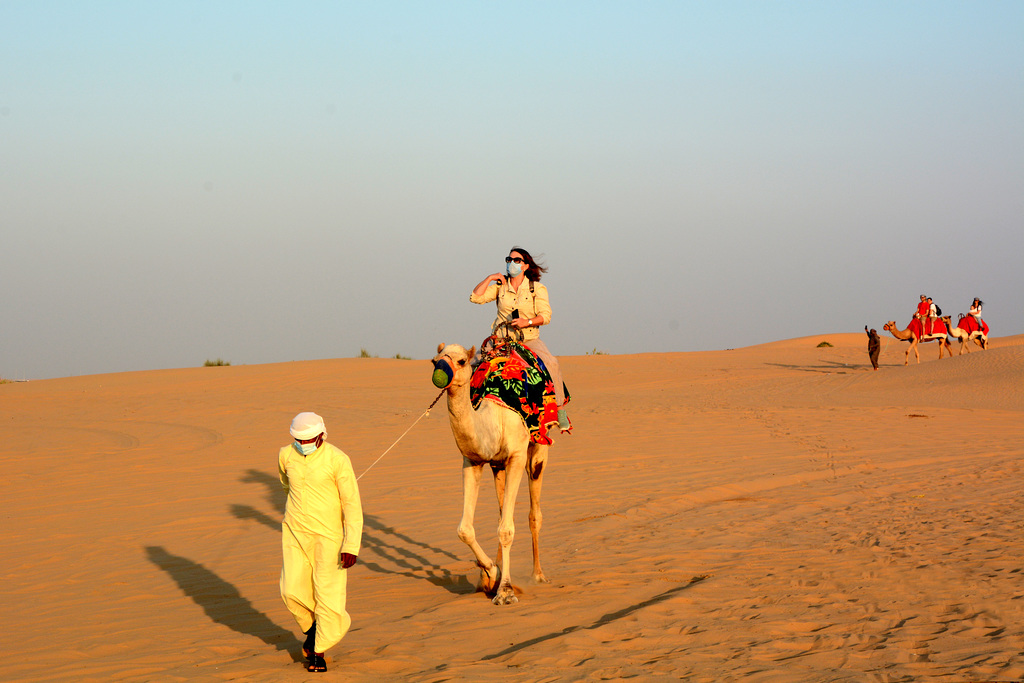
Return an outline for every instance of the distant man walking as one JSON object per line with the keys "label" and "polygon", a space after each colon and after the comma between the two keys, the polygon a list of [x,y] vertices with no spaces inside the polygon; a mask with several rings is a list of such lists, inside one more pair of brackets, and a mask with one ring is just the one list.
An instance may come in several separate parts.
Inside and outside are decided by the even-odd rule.
{"label": "distant man walking", "polygon": [[327,432],[322,418],[314,412],[302,412],[293,419],[290,430],[294,442],[279,451],[279,478],[288,495],[282,529],[283,566],[280,581],[281,596],[306,636],[303,648],[309,672],[326,672],[325,651],[343,639],[352,622],[346,610],[347,569],[355,564],[360,549],[363,518],[359,493],[351,462],[345,453],[325,440]]}

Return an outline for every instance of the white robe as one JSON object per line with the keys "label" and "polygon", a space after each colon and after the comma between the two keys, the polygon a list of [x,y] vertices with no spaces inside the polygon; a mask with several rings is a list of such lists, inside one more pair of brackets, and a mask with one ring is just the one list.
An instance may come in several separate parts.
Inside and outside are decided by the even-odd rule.
{"label": "white robe", "polygon": [[352,623],[346,609],[346,588],[347,570],[341,568],[339,554],[359,555],[363,518],[358,488],[350,460],[343,451],[326,442],[312,454],[304,456],[290,445],[281,449],[279,455],[279,477],[288,495],[282,529],[283,566],[280,581],[282,598],[303,632],[308,631],[315,619],[317,625],[315,651],[324,652],[341,640]]}

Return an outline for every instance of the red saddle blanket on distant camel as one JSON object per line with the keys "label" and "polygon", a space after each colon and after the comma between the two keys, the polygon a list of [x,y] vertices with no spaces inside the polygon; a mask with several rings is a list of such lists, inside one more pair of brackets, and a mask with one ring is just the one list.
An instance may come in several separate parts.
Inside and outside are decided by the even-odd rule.
{"label": "red saddle blanket on distant camel", "polygon": [[[979,330],[979,326],[977,321],[971,314],[963,317],[959,320],[957,327],[964,330],[970,334]],[[989,326],[982,318],[982,331],[986,338],[989,334]]]}
{"label": "red saddle blanket on distant camel", "polygon": [[922,335],[922,321],[915,317],[909,324],[907,329],[912,332],[920,339],[935,336],[944,336],[948,334],[948,330],[944,322],[940,319],[931,320],[927,318],[924,322],[926,327]]}
{"label": "red saddle blanket on distant camel", "polygon": [[[553,443],[548,434],[548,427],[558,427],[558,408],[553,381],[542,361],[528,348],[516,341],[506,341],[489,347],[486,340],[481,349],[482,360],[471,378],[470,393],[472,405],[476,408],[484,398],[493,400],[519,414],[529,430],[531,442],[547,445]],[[569,402],[570,394],[565,388],[565,403]]]}

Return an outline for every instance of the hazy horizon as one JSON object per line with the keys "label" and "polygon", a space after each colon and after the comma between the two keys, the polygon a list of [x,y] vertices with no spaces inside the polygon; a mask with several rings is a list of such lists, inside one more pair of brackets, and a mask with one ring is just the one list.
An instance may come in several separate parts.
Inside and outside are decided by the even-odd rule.
{"label": "hazy horizon", "polygon": [[1011,2],[862,3],[528,2],[505,7],[464,3],[85,3],[13,1],[0,4],[0,202],[3,230],[3,331],[0,378],[25,379],[195,366],[219,358],[236,366],[360,355],[431,357],[439,341],[478,345],[494,316],[494,307],[470,304],[469,291],[518,244],[545,262],[554,318],[541,334],[556,355],[710,350],[908,322],[922,292],[955,318],[978,295],[995,337],[1024,333],[1024,4]]}

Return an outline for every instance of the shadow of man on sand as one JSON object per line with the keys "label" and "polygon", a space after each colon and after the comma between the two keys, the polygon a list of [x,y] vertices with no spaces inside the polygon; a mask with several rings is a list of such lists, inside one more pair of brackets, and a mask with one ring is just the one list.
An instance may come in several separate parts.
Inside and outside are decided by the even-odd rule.
{"label": "shadow of man on sand", "polygon": [[276,476],[254,469],[249,469],[240,481],[244,483],[255,483],[260,484],[264,487],[267,501],[278,514],[272,516],[249,505],[235,504],[231,505],[230,509],[233,516],[242,520],[251,519],[279,533],[282,531],[281,520],[285,512],[287,496],[279,480]]}
{"label": "shadow of man on sand", "polygon": [[146,552],[150,561],[169,575],[186,595],[199,605],[210,619],[237,632],[256,637],[280,651],[288,651],[295,662],[301,661],[300,644],[295,635],[279,626],[263,613],[255,609],[249,600],[244,598],[234,586],[200,564],[185,558],[168,553],[162,546],[146,546]]}
{"label": "shadow of man on sand", "polygon": [[262,485],[265,489],[265,493],[267,501],[282,517],[285,512],[287,499],[287,494],[281,484],[280,480],[276,474],[271,474],[255,469],[248,469],[245,475],[238,480],[244,483],[257,483]]}

